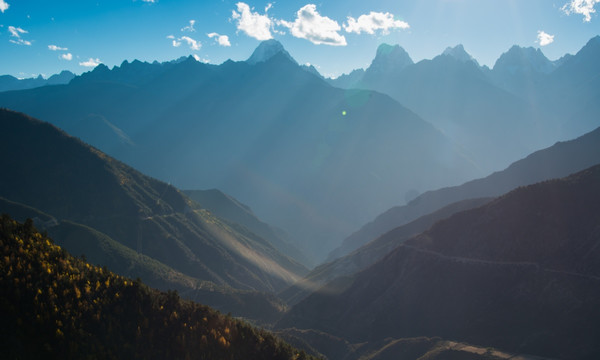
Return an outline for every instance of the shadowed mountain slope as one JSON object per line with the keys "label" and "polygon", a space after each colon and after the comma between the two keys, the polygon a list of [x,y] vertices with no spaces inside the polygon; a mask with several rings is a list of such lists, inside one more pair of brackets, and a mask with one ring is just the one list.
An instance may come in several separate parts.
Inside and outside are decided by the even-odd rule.
{"label": "shadowed mountain slope", "polygon": [[371,266],[408,239],[430,228],[435,222],[448,217],[455,213],[483,205],[491,200],[491,197],[465,200],[451,204],[402,226],[398,227],[375,239],[347,255],[317,267],[299,281],[280,293],[280,297],[290,305],[294,305],[313,292],[317,290],[326,283],[332,281],[337,277],[350,276]]}
{"label": "shadowed mountain slope", "polygon": [[84,254],[97,249],[100,243],[106,244],[108,238],[125,247],[130,255],[120,252],[120,257],[132,257],[132,251],[157,261],[187,277],[199,280],[192,287],[202,288],[202,281],[242,290],[276,291],[288,285],[306,272],[306,268],[280,253],[266,240],[248,231],[241,234],[207,211],[202,209],[173,187],[144,175],[57,129],[53,126],[11,111],[0,110],[0,151],[6,155],[0,163],[4,171],[0,177],[0,197],[35,208],[60,221],[63,230],[61,239],[73,238],[72,232],[92,234],[89,249]]}
{"label": "shadowed mountain slope", "polygon": [[550,147],[536,152],[512,164],[504,170],[492,174],[484,178],[471,181],[459,186],[445,188],[424,193],[404,206],[396,206],[383,213],[344,240],[343,245],[330,254],[330,259],[336,258],[348,253],[398,226],[405,224],[421,216],[428,214],[449,204],[466,199],[482,197],[495,197],[518,187],[549,179],[562,177],[600,163],[600,128],[570,141],[559,142]]}
{"label": "shadowed mountain slope", "polygon": [[437,336],[506,350],[559,358],[593,359],[600,355],[597,335],[600,330],[600,165],[565,178],[547,181],[515,190],[481,207],[459,213],[437,223],[429,230],[407,241],[376,264],[355,276],[334,281],[299,303],[280,321],[279,326],[321,330],[355,342],[383,339],[389,337]]}

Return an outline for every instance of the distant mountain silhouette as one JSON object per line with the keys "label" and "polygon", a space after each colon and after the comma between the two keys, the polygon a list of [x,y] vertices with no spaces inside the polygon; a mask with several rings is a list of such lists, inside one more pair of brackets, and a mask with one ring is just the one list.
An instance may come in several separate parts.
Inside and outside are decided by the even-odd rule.
{"label": "distant mountain silhouette", "polygon": [[[462,46],[446,49],[445,53],[430,60],[423,60],[415,64],[400,46],[381,45],[371,66],[365,70],[362,78],[350,87],[375,90],[389,95],[434,125],[452,139],[461,147],[461,151],[486,173],[506,165],[543,145],[534,134],[535,125],[531,111],[524,100],[494,85],[488,78],[484,70],[474,61],[464,61],[471,58]],[[383,55],[381,49],[393,49],[402,54],[402,60]],[[332,84],[343,84],[344,79],[336,79]]]}
{"label": "distant mountain silhouette", "polygon": [[[141,174],[120,162],[68,135],[51,125],[8,110],[0,110],[0,151],[11,156],[2,157],[0,167],[5,169],[0,176],[0,196],[15,203],[28,206],[57,220],[48,226],[57,237],[57,241],[106,265],[114,265],[116,271],[126,271],[129,276],[150,275],[149,282],[156,286],[166,286],[174,282],[180,287],[187,282],[189,290],[198,289],[197,296],[213,287],[254,291],[273,292],[286,287],[306,272],[306,268],[280,253],[266,240],[247,230],[242,233],[197,205],[172,186]],[[206,302],[223,296],[223,290],[217,295],[197,300]],[[142,261],[135,260],[136,254],[145,256]],[[169,268],[175,270],[172,275]]]}
{"label": "distant mountain silhouette", "polygon": [[457,60],[464,62],[472,62],[477,65],[479,65],[479,64],[476,59],[471,56],[471,55],[467,53],[462,44],[459,44],[454,47],[450,47],[446,48],[442,54],[448,56],[452,57]]}
{"label": "distant mountain silhouette", "polygon": [[406,241],[390,254],[368,269],[349,278],[341,278],[327,285],[298,304],[279,322],[278,327],[321,330],[355,343],[418,336],[437,336],[484,346],[493,346],[508,351],[558,358],[594,359],[600,355],[597,335],[600,331],[600,234],[600,166],[596,166],[565,178],[547,181],[517,189],[481,207],[458,213],[437,223],[427,231]]}
{"label": "distant mountain silhouette", "polygon": [[44,79],[40,74],[38,77],[34,78],[19,79],[9,75],[4,75],[0,76],[0,92],[5,91],[29,89],[49,85],[57,85],[69,83],[76,75],[66,70],[59,74],[55,74],[46,79]]}
{"label": "distant mountain silhouette", "polygon": [[370,84],[379,81],[383,81],[385,77],[396,75],[408,66],[415,64],[408,54],[404,49],[398,45],[391,45],[383,43],[378,46],[375,57],[369,67],[365,70],[361,69],[355,70],[349,74],[343,75],[335,79],[328,80],[328,82],[334,86],[345,88],[369,88]]}
{"label": "distant mountain silhouette", "polygon": [[544,55],[540,49],[536,49],[532,47],[524,48],[515,45],[499,57],[492,70],[488,72],[491,79],[496,85],[508,91],[531,100],[536,100],[535,95],[540,91],[539,87],[549,73],[553,72],[562,62],[552,62]]}
{"label": "distant mountain silhouette", "polygon": [[228,61],[218,66],[200,63],[191,58],[163,64],[134,62],[110,69],[101,65],[73,80],[69,85],[0,94],[0,106],[26,112],[48,121],[145,173],[182,188],[193,189],[217,188],[248,204],[261,219],[288,232],[296,245],[315,261],[319,261],[357,226],[404,199],[406,193],[460,183],[482,174],[460,151],[456,145],[435,128],[390,98],[373,91],[337,89],[302,68],[280,50],[265,61],[255,63]]}
{"label": "distant mountain silhouette", "polygon": [[349,253],[385,233],[397,227],[405,224],[454,202],[473,198],[498,196],[519,186],[523,186],[550,179],[562,177],[600,163],[600,128],[573,140],[558,143],[548,148],[536,152],[512,164],[504,170],[494,173],[484,178],[471,181],[459,186],[444,188],[424,193],[404,206],[396,206],[383,213],[344,240],[342,245],[330,254],[329,259],[334,259]]}
{"label": "distant mountain silhouette", "polygon": [[[462,147],[463,152],[485,172],[498,170],[531,152],[556,142],[579,136],[600,126],[597,114],[600,109],[598,99],[600,88],[598,63],[600,63],[600,37],[594,37],[574,56],[566,55],[557,61],[551,61],[538,49],[513,46],[496,61],[493,69],[478,66],[461,45],[446,49],[443,54],[431,60],[423,60],[413,65],[392,67],[374,67],[375,62],[365,71],[360,70],[329,81],[332,85],[347,88],[359,88],[376,90],[389,95],[437,127]],[[379,49],[375,59],[380,57]]]}
{"label": "distant mountain silhouette", "polygon": [[280,54],[286,57],[291,61],[296,62],[288,52],[284,48],[282,44],[276,40],[272,39],[261,42],[251,55],[246,61],[248,64],[254,65],[261,62],[266,62],[274,56]]}

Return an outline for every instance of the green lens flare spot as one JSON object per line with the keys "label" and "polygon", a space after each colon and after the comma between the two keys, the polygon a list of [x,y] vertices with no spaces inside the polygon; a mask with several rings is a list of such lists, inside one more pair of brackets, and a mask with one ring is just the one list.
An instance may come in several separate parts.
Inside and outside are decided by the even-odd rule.
{"label": "green lens flare spot", "polygon": [[342,111],[342,115],[344,116],[348,113],[345,111],[346,110]]}

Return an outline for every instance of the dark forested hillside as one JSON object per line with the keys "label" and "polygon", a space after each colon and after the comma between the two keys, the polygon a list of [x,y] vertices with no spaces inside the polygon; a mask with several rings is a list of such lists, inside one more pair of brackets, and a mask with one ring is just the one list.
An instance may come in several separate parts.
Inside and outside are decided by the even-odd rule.
{"label": "dark forested hillside", "polygon": [[257,330],[242,322],[216,312],[205,306],[180,299],[176,292],[160,292],[151,289],[139,281],[117,275],[104,268],[93,266],[78,258],[74,258],[35,229],[31,220],[22,225],[3,214],[0,220],[0,315],[2,322],[0,329],[0,350],[4,359],[57,359],[61,358],[150,359],[302,359],[309,358],[264,330]]}

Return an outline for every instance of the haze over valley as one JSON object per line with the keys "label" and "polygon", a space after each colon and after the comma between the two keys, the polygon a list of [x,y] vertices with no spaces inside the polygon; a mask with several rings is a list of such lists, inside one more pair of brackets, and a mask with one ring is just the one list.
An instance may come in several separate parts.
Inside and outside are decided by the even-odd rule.
{"label": "haze over valley", "polygon": [[[596,13],[598,0],[515,3],[508,21],[522,30],[507,30],[502,36],[478,23],[476,15],[497,26],[509,4],[431,0],[398,4],[321,4],[171,3],[155,0],[78,4],[34,7],[0,0],[0,51],[12,54],[0,60],[0,231],[0,311],[4,320],[0,346],[10,359],[50,357],[253,359],[596,359],[600,354],[600,149],[600,30]],[[91,28],[135,13],[130,23],[138,25],[121,38],[110,29],[98,33]],[[95,33],[98,45],[92,50],[78,36]],[[106,62],[85,54],[104,50]],[[205,18],[187,19],[191,12]]]}

